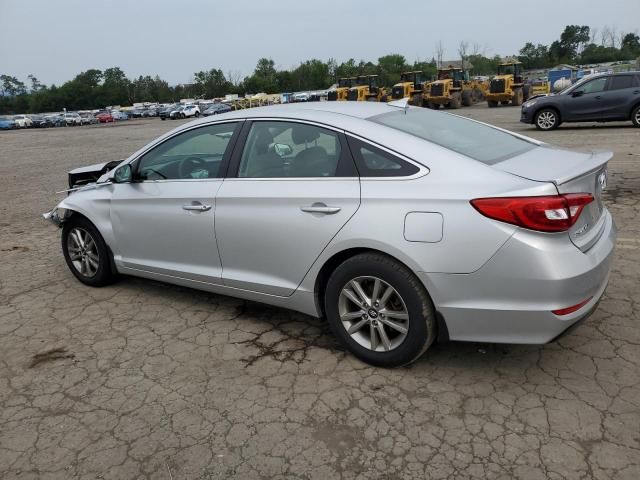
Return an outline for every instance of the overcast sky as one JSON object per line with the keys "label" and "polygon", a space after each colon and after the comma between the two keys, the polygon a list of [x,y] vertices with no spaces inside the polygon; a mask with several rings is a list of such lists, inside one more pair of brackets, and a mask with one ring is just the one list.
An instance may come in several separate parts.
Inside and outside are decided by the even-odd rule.
{"label": "overcast sky", "polygon": [[479,44],[490,55],[516,53],[527,41],[548,44],[557,39],[566,24],[588,25],[593,28],[614,27],[620,32],[640,30],[640,0],[536,0],[529,2],[506,2],[502,0],[415,1],[337,0],[304,1],[294,0],[0,0],[0,72],[17,76],[24,81],[31,72],[44,83],[60,84],[86,69],[120,66],[129,77],[158,74],[171,84],[189,82],[195,71],[217,68],[243,76],[251,73],[259,57],[272,57],[279,68],[291,68],[303,60],[336,58],[340,62],[350,58],[372,60],[388,53],[401,53],[410,61],[433,58],[436,41],[443,40],[446,58],[456,58],[460,39]]}

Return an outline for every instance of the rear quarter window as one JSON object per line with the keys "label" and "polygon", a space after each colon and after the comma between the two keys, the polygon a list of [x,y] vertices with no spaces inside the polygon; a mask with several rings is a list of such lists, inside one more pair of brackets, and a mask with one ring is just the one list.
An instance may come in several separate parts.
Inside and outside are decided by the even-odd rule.
{"label": "rear quarter window", "polygon": [[491,165],[536,148],[536,144],[520,138],[507,132],[458,116],[420,108],[411,108],[406,110],[400,110],[369,117],[368,120],[410,134],[469,157],[485,164]]}

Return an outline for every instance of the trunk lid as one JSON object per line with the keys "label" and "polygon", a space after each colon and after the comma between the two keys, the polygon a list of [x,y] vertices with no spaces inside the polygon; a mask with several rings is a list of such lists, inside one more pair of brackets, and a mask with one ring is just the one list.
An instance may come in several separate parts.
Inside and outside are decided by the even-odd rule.
{"label": "trunk lid", "polygon": [[540,182],[551,182],[555,184],[559,193],[591,193],[595,200],[586,206],[569,232],[570,239],[580,250],[586,251],[597,242],[605,226],[604,207],[602,193],[606,187],[608,178],[607,164],[613,153],[604,151],[596,151],[589,153],[583,153],[550,147],[544,145],[522,154],[495,164],[493,167],[521,177]]}

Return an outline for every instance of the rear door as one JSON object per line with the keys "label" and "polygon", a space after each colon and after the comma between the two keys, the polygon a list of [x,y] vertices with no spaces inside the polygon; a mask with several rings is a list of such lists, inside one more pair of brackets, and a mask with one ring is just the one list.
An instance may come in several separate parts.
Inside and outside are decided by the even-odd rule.
{"label": "rear door", "polygon": [[602,119],[603,95],[607,82],[608,77],[599,77],[585,83],[571,92],[565,102],[565,113],[563,121],[598,121]]}
{"label": "rear door", "polygon": [[323,126],[295,121],[261,121],[247,122],[239,141],[244,143],[235,149],[229,176],[223,183],[216,197],[216,234],[223,267],[223,283],[228,286],[274,295],[287,296],[293,293],[321,252],[358,209],[360,202],[360,183],[343,133]]}
{"label": "rear door", "polygon": [[631,109],[632,101],[640,99],[640,86],[637,81],[637,77],[632,74],[619,74],[610,77],[609,83],[607,89],[603,94],[603,107],[602,114],[604,120],[627,120]]}

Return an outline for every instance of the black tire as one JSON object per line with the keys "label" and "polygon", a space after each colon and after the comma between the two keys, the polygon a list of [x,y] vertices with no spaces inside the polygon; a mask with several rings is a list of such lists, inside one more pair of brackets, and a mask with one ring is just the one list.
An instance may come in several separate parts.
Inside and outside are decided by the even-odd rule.
{"label": "black tire", "polygon": [[427,103],[427,107],[430,109],[438,110],[440,106],[439,104],[432,102],[428,101]]}
{"label": "black tire", "polygon": [[531,96],[531,86],[530,84],[526,84],[524,85],[523,86],[523,101],[527,101]]}
{"label": "black tire", "polygon": [[640,127],[640,105],[639,105],[634,108],[632,112],[631,117],[632,124],[636,127]]}
{"label": "black tire", "polygon": [[161,120],[164,121],[166,120],[166,117],[161,117]]}
{"label": "black tire", "polygon": [[[387,256],[376,253],[363,253],[348,259],[338,266],[330,276],[325,289],[324,303],[327,319],[333,332],[349,351],[363,361],[376,366],[387,367],[395,367],[408,364],[418,359],[430,346],[436,338],[436,320],[434,307],[430,297],[419,279],[407,268]],[[408,315],[406,336],[399,344],[390,350],[375,351],[362,345],[348,333],[340,317],[339,310],[339,303],[342,290],[352,280],[359,277],[376,277],[394,288],[404,303]],[[364,329],[373,328],[367,323]]]}
{"label": "black tire", "polygon": [[462,100],[462,96],[461,96],[460,92],[455,92],[451,97],[451,99],[447,107],[451,109],[456,109],[460,108]]}
{"label": "black tire", "polygon": [[553,109],[549,108],[544,108],[535,113],[534,119],[534,123],[537,129],[543,131],[548,131],[556,129],[561,123],[559,115],[557,111]]}
{"label": "black tire", "polygon": [[[79,215],[73,215],[63,226],[61,239],[63,254],[66,262],[70,270],[79,281],[86,285],[94,287],[101,287],[109,284],[113,282],[115,277],[112,267],[111,254],[105,243],[103,238],[94,225],[87,219]],[[95,245],[97,253],[97,268],[94,274],[90,275],[81,273],[72,259],[70,251],[71,247],[70,236],[73,231],[78,229],[87,233],[91,238]]]}
{"label": "black tire", "polygon": [[513,91],[512,97],[512,101],[511,102],[513,106],[518,106],[522,105],[523,101],[523,90],[520,88],[518,88]]}
{"label": "black tire", "polygon": [[487,100],[488,107],[491,108],[496,108],[498,106],[498,102],[497,101]]}
{"label": "black tire", "polygon": [[510,104],[510,101],[501,101],[500,104],[505,106]]}
{"label": "black tire", "polygon": [[196,111],[195,116],[197,119],[200,115],[200,113]]}
{"label": "black tire", "polygon": [[462,105],[465,106],[471,106],[473,102],[472,93],[470,90],[464,90],[462,93]]}

